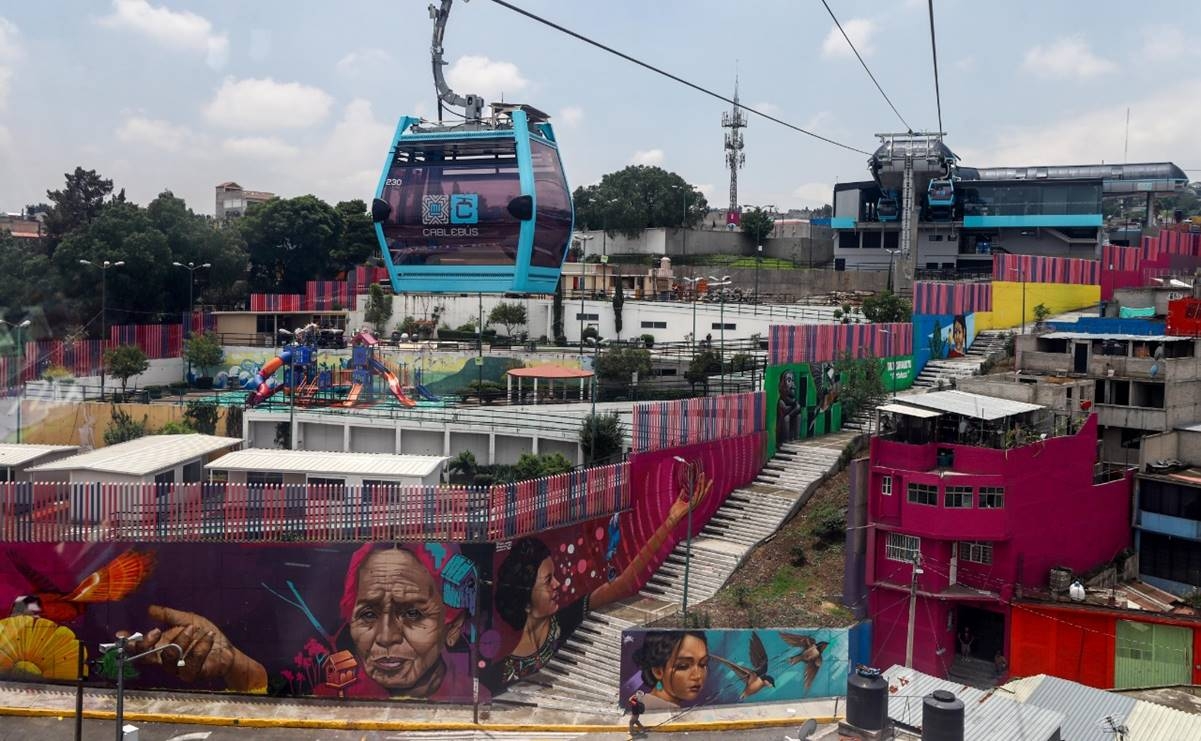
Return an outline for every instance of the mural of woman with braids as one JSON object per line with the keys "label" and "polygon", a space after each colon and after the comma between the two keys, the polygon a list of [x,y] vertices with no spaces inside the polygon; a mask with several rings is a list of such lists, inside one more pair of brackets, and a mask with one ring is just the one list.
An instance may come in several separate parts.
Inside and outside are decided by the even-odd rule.
{"label": "mural of woman with braids", "polygon": [[[701,474],[697,482],[695,497],[691,496],[687,486],[677,481],[679,495],[671,505],[665,519],[620,572],[612,568],[605,582],[572,601],[564,603],[568,593],[564,588],[573,578],[583,579],[583,571],[557,569],[552,548],[536,536],[516,540],[498,568],[493,592],[496,615],[516,634],[507,641],[507,654],[503,649],[481,673],[481,683],[495,695],[506,687],[543,669],[584,620],[589,612],[630,596],[639,589],[646,570],[679,523],[706,498],[713,481]],[[565,550],[569,553],[576,547],[574,543]],[[608,557],[615,549],[610,544]]]}

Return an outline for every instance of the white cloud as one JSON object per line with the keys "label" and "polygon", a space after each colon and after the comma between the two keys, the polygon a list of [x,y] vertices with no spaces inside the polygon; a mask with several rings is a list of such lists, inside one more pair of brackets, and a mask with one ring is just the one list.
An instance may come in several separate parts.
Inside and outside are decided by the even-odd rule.
{"label": "white cloud", "polygon": [[716,193],[716,188],[714,184],[710,183],[702,184],[693,185],[693,188],[702,194],[711,207],[713,207],[713,199]]}
{"label": "white cloud", "polygon": [[353,77],[368,75],[378,72],[382,68],[388,68],[389,72],[395,63],[394,58],[387,51],[376,48],[367,48],[350,52],[344,56],[336,63],[335,68],[340,74]]}
{"label": "white cloud", "polygon": [[1037,45],[1026,52],[1022,67],[1027,71],[1041,77],[1057,79],[1088,79],[1116,70],[1116,66],[1113,62],[1096,56],[1089,48],[1087,43],[1081,36],[1061,37],[1047,45]]}
{"label": "white cloud", "polygon": [[1161,25],[1156,25],[1145,28],[1142,33],[1143,41],[1142,51],[1137,54],[1138,59],[1150,62],[1167,62],[1180,61],[1184,58],[1197,55],[1200,50],[1194,41],[1178,27]]}
{"label": "white cloud", "polygon": [[791,196],[800,201],[803,207],[819,207],[826,204],[831,203],[833,188],[829,183],[807,183],[799,186],[791,192]]}
{"label": "white cloud", "polygon": [[98,20],[102,26],[134,32],[146,37],[167,48],[182,48],[205,53],[207,63],[216,70],[227,62],[229,42],[227,33],[214,33],[212,25],[206,18],[188,11],[174,11],[164,7],[155,7],[145,0],[113,0],[113,13]]}
{"label": "white cloud", "polygon": [[318,88],[297,83],[279,83],[269,78],[236,80],[228,77],[204,109],[204,115],[211,123],[228,128],[248,130],[263,130],[281,128],[301,128],[311,126],[325,119],[333,102],[330,95]]}
{"label": "white cloud", "polygon": [[[957,148],[965,163],[974,166],[1024,166],[1086,163],[1121,162],[1123,156],[1127,103],[1075,113],[1056,121],[1046,121],[1034,125],[1008,128],[999,133],[992,142],[973,142],[974,146]],[[1201,139],[1196,138],[1196,131],[1201,129],[1201,83],[1192,83],[1153,94],[1129,104],[1131,112],[1128,162],[1173,161],[1186,167],[1201,160]],[[1165,110],[1171,110],[1171,116],[1158,115]]]}
{"label": "white cloud", "polygon": [[664,160],[664,153],[662,149],[655,148],[647,150],[639,150],[634,153],[629,164],[640,165],[657,166],[662,164]]}
{"label": "white cloud", "polygon": [[[874,50],[872,39],[878,27],[875,21],[870,19],[856,18],[843,22],[842,27],[861,56],[865,58],[869,57]],[[822,44],[822,56],[827,59],[854,58],[854,52],[847,43],[836,25],[830,29]]]}
{"label": "white cloud", "polygon": [[559,114],[558,119],[567,126],[576,126],[583,120],[583,110],[578,106],[569,106],[562,109]]}
{"label": "white cloud", "polygon": [[283,141],[276,137],[243,137],[226,139],[222,143],[222,150],[227,153],[241,158],[260,159],[285,159],[298,156],[299,152],[298,148]]}
{"label": "white cloud", "polygon": [[129,116],[115,132],[118,139],[127,144],[148,146],[152,148],[173,152],[181,149],[193,138],[190,130],[185,126],[173,124],[167,121],[152,119],[141,116]]}
{"label": "white cloud", "polygon": [[354,198],[369,200],[374,193],[386,156],[394,130],[395,122],[379,122],[374,116],[371,103],[363,99],[355,99],[347,105],[342,117],[329,133],[325,141],[306,151],[304,156],[285,166],[290,175],[329,202]]}
{"label": "white cloud", "polygon": [[487,102],[499,101],[503,97],[512,102],[515,95],[525,90],[529,86],[529,82],[521,74],[517,66],[509,62],[494,61],[484,56],[463,56],[453,63],[446,72],[446,79],[453,90],[460,95],[474,94],[482,95]]}
{"label": "white cloud", "polygon": [[11,81],[14,75],[12,64],[23,58],[23,49],[19,37],[19,31],[16,25],[0,16],[0,110],[5,109],[10,89]]}

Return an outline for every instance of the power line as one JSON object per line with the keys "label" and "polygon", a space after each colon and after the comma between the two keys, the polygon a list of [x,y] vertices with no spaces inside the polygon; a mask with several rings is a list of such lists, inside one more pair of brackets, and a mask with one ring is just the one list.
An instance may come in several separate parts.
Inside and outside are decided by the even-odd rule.
{"label": "power line", "polygon": [[492,2],[577,39],[693,89],[704,94],[730,104],[785,127],[827,143],[854,152],[870,156],[871,152],[866,151],[821,135],[737,102],[732,99],[675,75],[657,67],[555,23],[503,0],[492,0]]}
{"label": "power line", "polygon": [[904,126],[908,131],[913,131],[912,127],[908,124],[887,95],[865,62],[836,17],[826,0],[821,0],[831,18],[859,61],[863,68],[893,111],[898,117]]}
{"label": "power line", "polygon": [[934,15],[933,0],[928,0],[931,45],[933,61],[935,90],[938,120],[938,130],[941,134],[943,130],[939,81]]}

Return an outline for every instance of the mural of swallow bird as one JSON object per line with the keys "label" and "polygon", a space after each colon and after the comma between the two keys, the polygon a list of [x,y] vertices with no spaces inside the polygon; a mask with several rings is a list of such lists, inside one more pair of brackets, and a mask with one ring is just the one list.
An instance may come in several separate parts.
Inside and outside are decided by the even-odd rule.
{"label": "mural of swallow bird", "polygon": [[751,666],[746,667],[711,653],[711,658],[730,669],[741,680],[745,683],[745,687],[739,699],[744,699],[757,693],[768,686],[775,687],[774,678],[768,674],[768,657],[764,646],[756,631],[752,632],[748,650]]}
{"label": "mural of swallow bird", "polygon": [[44,576],[14,558],[12,563],[29,581],[35,591],[31,595],[19,595],[12,606],[11,614],[34,614],[60,624],[72,621],[83,615],[88,603],[114,602],[123,599],[139,587],[154,568],[154,554],[130,549],[117,556],[105,565],[88,575],[71,592],[63,593]]}
{"label": "mural of swallow bird", "polygon": [[812,636],[792,633],[780,632],[779,637],[790,646],[801,650],[787,659],[790,666],[805,662],[804,688],[807,692],[812,685],[822,664],[822,655],[829,642],[818,642]]}

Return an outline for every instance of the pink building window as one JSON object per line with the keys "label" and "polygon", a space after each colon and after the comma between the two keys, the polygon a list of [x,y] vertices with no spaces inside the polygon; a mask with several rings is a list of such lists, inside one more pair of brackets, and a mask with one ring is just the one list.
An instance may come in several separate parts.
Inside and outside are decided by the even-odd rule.
{"label": "pink building window", "polygon": [[981,487],[979,490],[979,507],[983,509],[990,508],[1004,508],[1004,487]]}
{"label": "pink building window", "polygon": [[937,506],[938,502],[938,489],[937,485],[916,483],[908,483],[907,494],[907,499],[911,503],[933,506]]}
{"label": "pink building window", "polygon": [[920,551],[920,537],[899,533],[890,532],[887,537],[886,546],[886,557],[891,560],[907,563],[914,563],[918,558]]}
{"label": "pink building window", "polygon": [[985,565],[991,565],[993,560],[993,547],[991,543],[978,541],[960,541],[958,544],[958,556],[960,560]]}
{"label": "pink building window", "polygon": [[946,486],[944,494],[944,506],[948,508],[972,508],[972,487],[954,486]]}
{"label": "pink building window", "polygon": [[892,488],[893,484],[893,480],[891,475],[883,475],[881,481],[881,494],[885,496],[891,496],[893,492]]}

